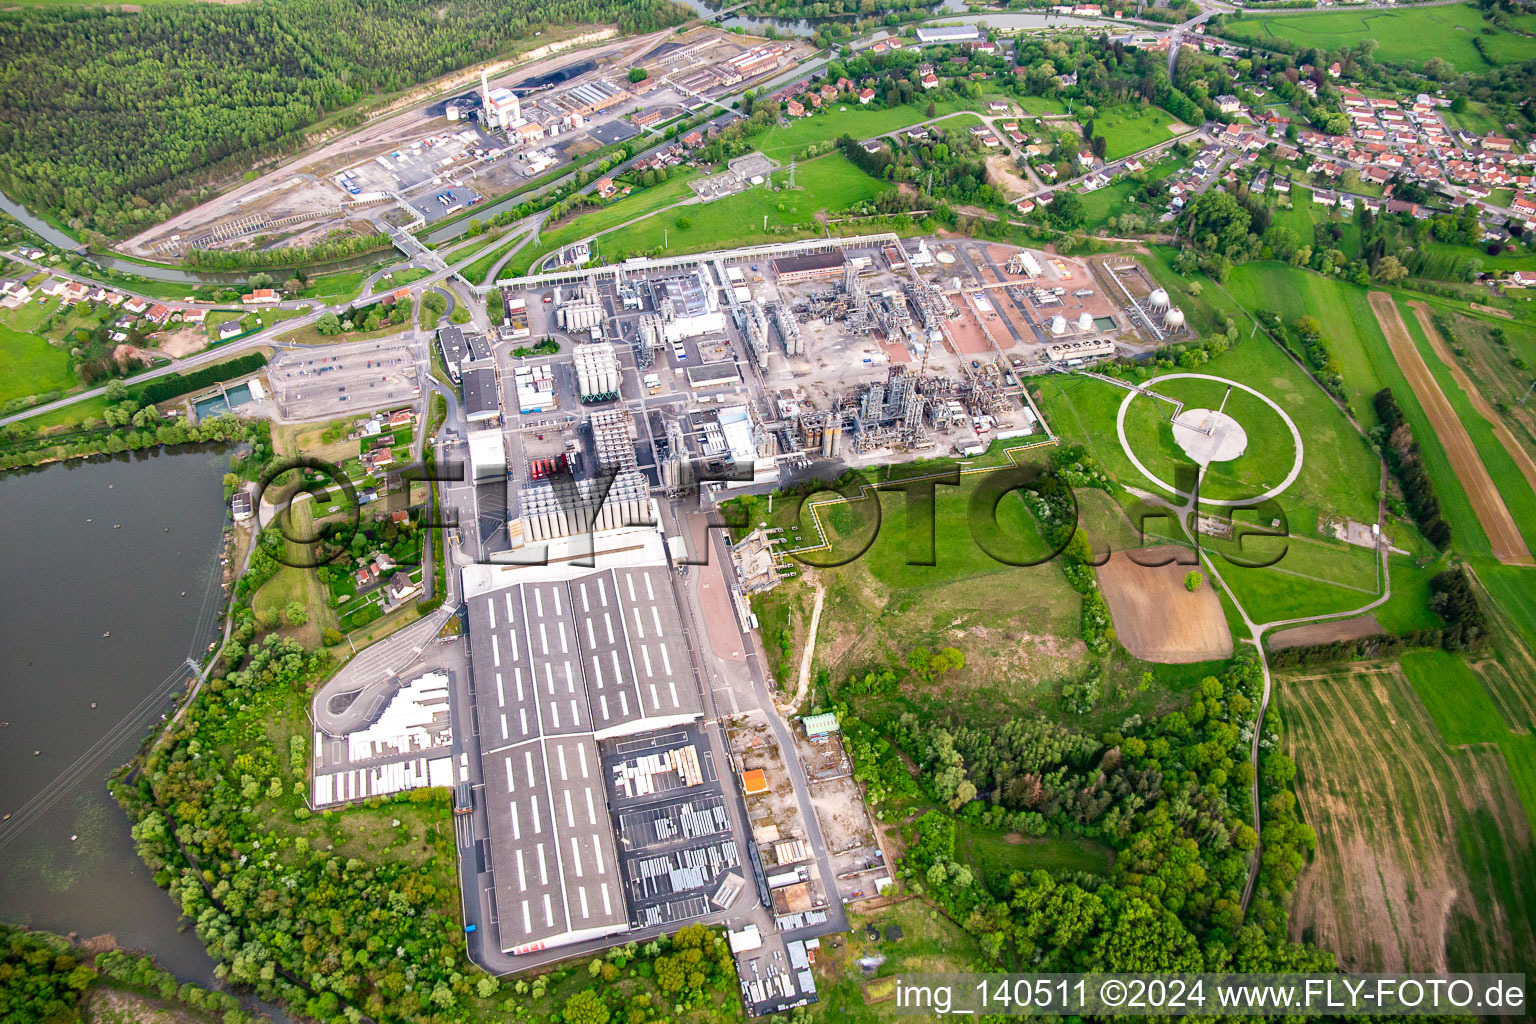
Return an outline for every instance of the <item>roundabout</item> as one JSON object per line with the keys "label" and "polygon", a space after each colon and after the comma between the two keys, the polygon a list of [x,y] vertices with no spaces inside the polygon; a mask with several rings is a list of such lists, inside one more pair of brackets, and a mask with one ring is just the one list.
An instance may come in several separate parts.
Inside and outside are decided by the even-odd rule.
{"label": "roundabout", "polygon": [[[1145,395],[1160,384],[1183,379],[1217,382],[1255,397],[1281,418],[1291,435],[1295,451],[1293,463],[1283,480],[1262,492],[1246,498],[1200,498],[1203,504],[1224,507],[1242,506],[1276,497],[1286,491],[1299,476],[1304,462],[1304,447],[1300,432],[1292,418],[1272,399],[1246,384],[1214,375],[1195,373],[1174,373],[1157,377],[1127,394],[1118,409],[1116,426],[1119,442],[1127,458],[1141,474],[1164,491],[1183,498],[1192,496],[1156,475],[1137,455],[1126,433],[1126,417],[1133,400],[1139,395]],[[1180,409],[1171,424],[1174,441],[1182,452],[1199,466],[1202,476],[1212,463],[1229,462],[1242,456],[1248,449],[1248,433],[1239,421],[1221,409]]]}

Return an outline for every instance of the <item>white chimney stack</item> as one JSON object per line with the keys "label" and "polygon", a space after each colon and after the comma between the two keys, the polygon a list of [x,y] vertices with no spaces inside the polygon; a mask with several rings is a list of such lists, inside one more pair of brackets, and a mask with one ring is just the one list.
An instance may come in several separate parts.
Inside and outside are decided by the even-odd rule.
{"label": "white chimney stack", "polygon": [[488,84],[488,69],[482,69],[481,79],[482,89],[482,102],[484,107],[488,110],[490,106],[490,92]]}

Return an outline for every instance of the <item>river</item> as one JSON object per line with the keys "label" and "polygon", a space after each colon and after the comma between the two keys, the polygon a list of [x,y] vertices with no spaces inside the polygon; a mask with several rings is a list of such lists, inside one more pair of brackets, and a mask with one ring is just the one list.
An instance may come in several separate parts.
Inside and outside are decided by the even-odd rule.
{"label": "river", "polygon": [[0,476],[0,651],[4,668],[0,696],[0,813],[11,817],[0,824],[0,919],[85,938],[111,933],[123,947],[146,949],[182,980],[213,986],[213,963],[190,928],[181,930],[178,909],[134,853],[127,818],[106,791],[105,777],[132,756],[190,675],[184,661],[215,638],[223,594],[218,582],[226,452],[189,449],[74,462]]}

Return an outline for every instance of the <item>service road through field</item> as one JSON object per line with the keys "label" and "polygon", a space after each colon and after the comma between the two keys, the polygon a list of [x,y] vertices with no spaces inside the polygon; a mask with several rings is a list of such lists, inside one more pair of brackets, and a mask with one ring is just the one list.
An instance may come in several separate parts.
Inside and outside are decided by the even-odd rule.
{"label": "service road through field", "polygon": [[1386,337],[1394,357],[1433,426],[1476,515],[1489,540],[1493,556],[1502,563],[1516,565],[1536,564],[1465,427],[1456,416],[1450,404],[1412,340],[1391,295],[1381,292],[1371,292],[1369,301]]}

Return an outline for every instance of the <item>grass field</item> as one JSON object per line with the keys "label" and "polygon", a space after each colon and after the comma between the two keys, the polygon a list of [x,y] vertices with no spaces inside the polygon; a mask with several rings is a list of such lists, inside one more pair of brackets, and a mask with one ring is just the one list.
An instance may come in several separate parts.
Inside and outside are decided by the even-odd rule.
{"label": "grass field", "polygon": [[[1247,447],[1237,459],[1211,463],[1202,481],[1201,494],[1209,499],[1248,499],[1280,483],[1297,458],[1296,443],[1281,415],[1255,395],[1228,386],[1220,381],[1180,379],[1156,384],[1157,393],[1184,403],[1185,411],[1221,408],[1240,423],[1247,434]],[[1192,462],[1174,440],[1168,405],[1150,398],[1135,397],[1127,410],[1126,429],[1136,455],[1154,475],[1173,483],[1177,467]]]}
{"label": "grass field", "polygon": [[1112,161],[1167,141],[1173,136],[1172,126],[1178,123],[1174,117],[1156,106],[1139,106],[1126,104],[1098,111],[1094,119],[1094,133],[1106,139],[1106,159]]}
{"label": "grass field", "polygon": [[462,271],[464,278],[476,284],[482,283],[497,261],[503,257],[509,249],[517,244],[525,237],[525,233],[519,232],[492,246],[488,247],[481,256]]}
{"label": "grass field", "polygon": [[[909,524],[904,493],[881,491],[879,525],[874,524],[874,498],[827,509],[821,516],[834,544],[830,557],[804,555],[826,563],[854,559],[813,574],[826,591],[814,662],[838,679],[897,662],[914,646],[954,646],[965,652],[966,668],[943,677],[920,696],[945,712],[968,715],[971,721],[997,721],[1023,711],[1059,711],[1060,682],[1080,676],[1089,659],[1080,637],[1081,601],[1053,560],[1030,566],[1009,565],[992,558],[988,549],[1020,561],[1050,554],[1021,501],[1003,500],[994,527],[979,519],[973,531],[969,509],[981,476],[969,473],[958,487],[937,486],[932,531]],[[1104,666],[1104,694],[1097,710],[1077,723],[1085,729],[1111,728],[1128,714],[1157,715],[1184,703],[1210,665],[1151,665],[1117,653]],[[811,586],[803,576],[752,602],[772,651],[782,630],[792,639],[784,671],[797,665],[813,599]],[[1098,544],[1145,546],[1110,496],[1091,490],[1080,497],[1085,523]],[[768,521],[808,544],[817,536],[807,517],[797,522],[797,500],[780,495],[769,516],[764,498],[744,498],[748,522]],[[1156,686],[1140,689],[1141,673],[1151,671]],[[931,543],[934,565],[910,565],[928,558]],[[853,558],[872,535],[875,540],[861,556]]]}
{"label": "grass field", "polygon": [[1402,657],[1402,667],[1446,743],[1451,746],[1488,741],[1505,733],[1506,727],[1489,693],[1463,659],[1442,650],[1411,651]]}
{"label": "grass field", "polygon": [[697,174],[691,168],[675,171],[667,181],[646,189],[641,189],[604,206],[583,212],[568,221],[542,233],[539,238],[524,249],[503,270],[503,277],[524,275],[538,257],[574,242],[609,230],[625,222],[661,210],[695,195],[688,183]]}
{"label": "grass field", "polygon": [[[1288,44],[1331,50],[1354,46],[1367,39],[1377,41],[1376,60],[1418,68],[1436,55],[1450,62],[1460,72],[1486,71],[1491,65],[1472,43],[1487,24],[1473,5],[1448,6],[1405,8],[1388,11],[1345,11],[1288,15],[1270,14],[1230,21],[1222,31],[1224,35],[1265,45]],[[1527,60],[1536,55],[1536,41],[1504,32],[1483,38],[1498,63]]]}
{"label": "grass field", "polygon": [[[810,1020],[844,1024],[864,1024],[891,1019],[892,1005],[880,1005],[894,998],[896,975],[918,972],[952,972],[980,969],[980,956],[975,938],[942,915],[925,900],[912,898],[872,912],[849,912],[851,929],[845,941],[834,944],[823,940],[815,968],[820,998],[810,1009]],[[885,958],[870,976],[864,974],[857,961],[871,957]],[[884,938],[891,926],[900,927],[903,936],[896,942]],[[882,937],[874,941],[868,937],[869,926]]]}
{"label": "grass field", "polygon": [[1536,911],[1536,854],[1506,758],[1492,745],[1450,750],[1436,728],[1432,714],[1402,671],[1392,666],[1356,666],[1318,675],[1279,677],[1277,706],[1285,722],[1284,747],[1297,763],[1296,792],[1303,818],[1318,833],[1317,853],[1300,878],[1291,925],[1293,935],[1335,951],[1345,971],[1531,970],[1536,964],[1536,940],[1531,923]]}
{"label": "grass field", "polygon": [[[1105,227],[1108,219],[1127,213],[1140,213],[1150,218],[1154,212],[1149,205],[1138,203],[1130,197],[1140,186],[1139,182],[1127,178],[1081,196],[1085,219],[1085,229],[1091,233]],[[1146,176],[1153,181],[1166,177],[1185,166],[1185,161],[1178,158],[1167,158],[1146,171]]]}
{"label": "grass field", "polygon": [[72,388],[78,383],[71,369],[67,352],[50,344],[47,339],[0,325],[0,402],[12,399]]}
{"label": "grass field", "polygon": [[1226,286],[1231,295],[1250,308],[1277,310],[1289,322],[1302,315],[1314,315],[1327,326],[1326,340],[1341,369],[1351,410],[1364,428],[1377,424],[1371,398],[1381,387],[1391,387],[1422,450],[1425,468],[1433,481],[1445,518],[1452,528],[1457,548],[1474,555],[1489,555],[1488,540],[1444,451],[1393,356],[1369,303],[1365,288],[1267,261],[1235,268]]}
{"label": "grass field", "polygon": [[[1200,372],[1239,381],[1262,391],[1286,409],[1303,436],[1306,454],[1300,476],[1280,498],[1293,534],[1315,536],[1318,515],[1334,515],[1366,522],[1374,521],[1379,472],[1374,454],[1329,398],[1278,347],[1261,336],[1241,340],[1226,353],[1200,367]],[[1090,446],[1100,461],[1120,482],[1135,486],[1150,486],[1121,451],[1115,427],[1117,409],[1128,393],[1093,379],[1058,376],[1038,379],[1047,419],[1060,434]],[[1156,448],[1149,436],[1144,443],[1131,434],[1133,423],[1128,414],[1127,429],[1143,462]],[[1274,470],[1275,483],[1285,475],[1291,461],[1287,458],[1285,468]],[[1131,410],[1144,405],[1155,418],[1151,403],[1136,399]],[[1271,444],[1250,434],[1250,444]],[[1274,416],[1265,405],[1266,423]],[[1288,433],[1283,446],[1289,451]]]}
{"label": "grass field", "polygon": [[[1279,313],[1288,326],[1307,314],[1315,317],[1327,327],[1325,339],[1339,365],[1346,384],[1348,405],[1364,427],[1376,423],[1371,397],[1385,384],[1375,362],[1385,351],[1385,340],[1372,313],[1363,288],[1275,262],[1250,263],[1234,269],[1224,287],[1242,305],[1253,310],[1269,309]],[[1302,238],[1311,238],[1309,228]]]}
{"label": "grass field", "polygon": [[323,275],[310,279],[308,287],[300,294],[304,298],[324,298],[334,301],[354,297],[361,293],[364,280],[373,274],[379,266],[369,268]]}
{"label": "grass field", "polygon": [[[927,100],[918,103],[875,109],[841,103],[817,115],[793,120],[786,126],[776,126],[753,138],[753,148],[770,158],[786,163],[813,144],[850,135],[859,140],[890,133],[927,119]],[[974,100],[953,100],[934,104],[936,117],[972,108]]]}
{"label": "grass field", "polygon": [[956,829],[956,859],[971,865],[981,883],[996,891],[1005,893],[1008,876],[1014,872],[1029,872],[1034,870],[1083,872],[1101,875],[1107,874],[1114,857],[1112,848],[1094,841],[1079,839],[1031,839],[1017,833],[1006,833],[961,821]]}
{"label": "grass field", "polygon": [[[1504,423],[1532,457],[1536,457],[1536,406],[1529,402],[1522,406],[1519,401],[1529,387],[1530,373],[1519,368],[1514,362],[1517,358],[1529,366],[1536,366],[1536,328],[1521,322],[1494,322],[1468,314],[1449,303],[1430,301],[1430,308],[1450,330],[1441,332],[1460,366],[1483,396],[1498,410]],[[1495,331],[1503,332],[1503,344],[1495,338]]]}
{"label": "grass field", "polygon": [[[604,258],[610,261],[624,256],[662,250],[675,254],[761,243],[773,239],[790,239],[823,233],[815,217],[820,212],[837,212],[859,201],[869,200],[892,187],[863,173],[840,154],[832,154],[801,164],[795,170],[796,190],[770,192],[764,188],[755,188],[705,204],[656,214],[602,236]],[[771,175],[775,187],[787,183],[787,170]]]}

